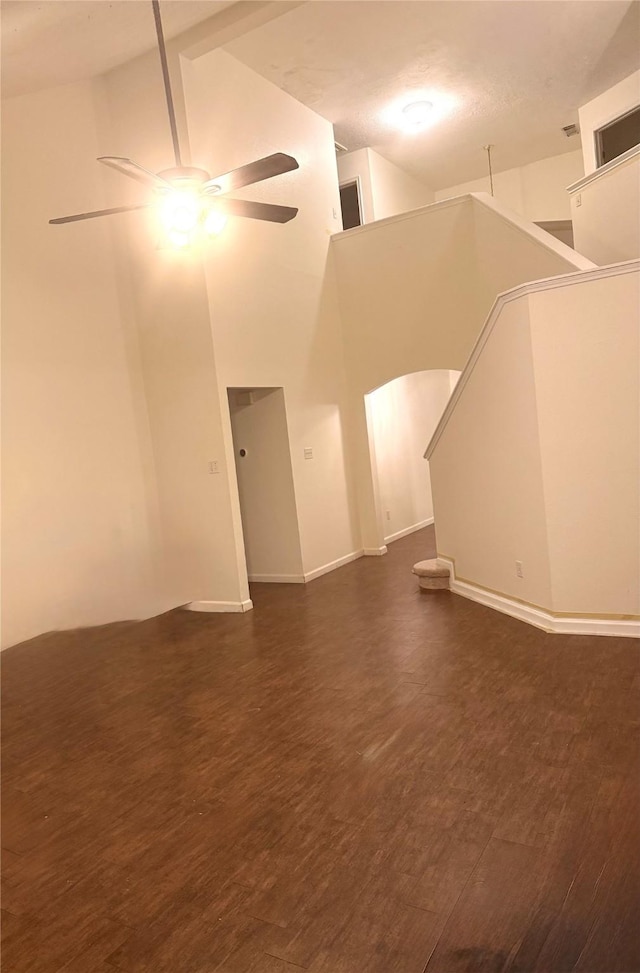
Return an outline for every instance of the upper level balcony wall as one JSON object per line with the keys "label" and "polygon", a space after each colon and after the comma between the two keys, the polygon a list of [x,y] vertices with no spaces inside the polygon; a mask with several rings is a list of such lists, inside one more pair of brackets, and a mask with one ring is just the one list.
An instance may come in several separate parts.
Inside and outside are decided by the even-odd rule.
{"label": "upper level balcony wall", "polygon": [[572,185],[568,189],[570,195],[575,249],[598,265],[605,265],[640,257],[640,144]]}
{"label": "upper level balcony wall", "polygon": [[339,234],[332,237],[350,388],[362,395],[401,375],[424,369],[462,369],[498,293],[520,284],[594,266],[591,262],[482,192],[453,198]]}

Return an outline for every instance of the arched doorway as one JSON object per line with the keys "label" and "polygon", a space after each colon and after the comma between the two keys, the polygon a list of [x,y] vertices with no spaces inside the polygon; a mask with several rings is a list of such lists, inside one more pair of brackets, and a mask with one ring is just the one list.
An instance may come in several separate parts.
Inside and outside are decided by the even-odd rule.
{"label": "arched doorway", "polygon": [[434,369],[411,373],[394,379],[365,395],[373,481],[382,517],[384,545],[433,523],[434,517],[428,462],[424,458],[425,450],[455,386],[461,372],[445,369]]}

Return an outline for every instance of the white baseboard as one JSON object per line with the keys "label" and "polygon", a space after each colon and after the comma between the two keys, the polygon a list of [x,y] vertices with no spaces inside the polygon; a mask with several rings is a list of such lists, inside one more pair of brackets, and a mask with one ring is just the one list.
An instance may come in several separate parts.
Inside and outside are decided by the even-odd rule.
{"label": "white baseboard", "polygon": [[433,525],[434,521],[434,517],[433,516],[395,533],[384,538],[386,544],[390,543],[401,538],[428,526]]}
{"label": "white baseboard", "polygon": [[364,556],[381,556],[387,554],[387,549],[386,544],[378,548],[364,548],[363,552]]}
{"label": "white baseboard", "polygon": [[301,584],[305,583],[305,575],[265,574],[250,574],[248,577],[249,582],[266,583],[286,583]]}
{"label": "white baseboard", "polygon": [[552,616],[553,625],[552,632],[559,634],[575,634],[619,637],[640,638],[640,621],[629,619],[613,619],[593,617],[568,616]]}
{"label": "white baseboard", "polygon": [[538,607],[524,603],[473,584],[467,581],[456,580],[454,564],[451,560],[438,555],[438,559],[449,566],[451,573],[450,588],[452,592],[530,624],[552,634],[569,634],[640,638],[640,621],[631,619],[622,619],[592,616],[568,615],[558,615],[545,611]]}
{"label": "white baseboard", "polygon": [[357,550],[304,574],[303,581],[308,582],[317,578],[351,562],[363,556],[365,552],[362,550]]}
{"label": "white baseboard", "polygon": [[285,583],[304,584],[345,565],[363,556],[363,550],[358,550],[350,553],[304,574],[296,575],[260,574],[252,574],[248,576],[249,582],[272,583]]}
{"label": "white baseboard", "polygon": [[192,601],[181,607],[187,610],[192,611],[203,612],[220,613],[224,612],[231,613],[243,613],[253,609],[253,602],[249,599],[242,602],[232,602],[210,601],[205,600],[201,601]]}

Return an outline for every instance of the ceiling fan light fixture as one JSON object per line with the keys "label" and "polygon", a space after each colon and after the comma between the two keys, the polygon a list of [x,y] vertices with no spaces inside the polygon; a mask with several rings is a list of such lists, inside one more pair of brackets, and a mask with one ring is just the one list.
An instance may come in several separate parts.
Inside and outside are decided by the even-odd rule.
{"label": "ceiling fan light fixture", "polygon": [[[64,224],[154,207],[167,239],[172,233],[174,245],[186,247],[197,230],[204,231],[209,209],[206,198],[219,194],[226,197],[228,192],[290,172],[299,168],[297,160],[288,154],[276,152],[213,178],[202,168],[182,165],[175,112],[161,18],[159,0],[151,0],[153,11],[175,159],[176,165],[157,174],[126,157],[114,156],[100,156],[98,161],[152,189],[156,195],[156,203],[140,203],[84,212],[50,220],[49,224]],[[298,208],[258,202],[225,198],[223,207],[219,203],[218,219],[211,221],[212,235],[217,235],[224,225],[220,218],[221,213],[274,223],[287,223],[297,215]]]}
{"label": "ceiling fan light fixture", "polygon": [[216,206],[213,206],[208,198],[193,191],[177,190],[167,196],[162,196],[159,202],[158,215],[161,231],[161,239],[160,248],[168,247],[176,249],[185,249],[219,236],[225,228],[228,220],[227,215]]}
{"label": "ceiling fan light fixture", "polygon": [[460,99],[451,93],[437,89],[424,89],[417,91],[413,91],[389,104],[382,113],[381,120],[391,128],[401,131],[408,135],[413,135],[432,128],[459,108]]}

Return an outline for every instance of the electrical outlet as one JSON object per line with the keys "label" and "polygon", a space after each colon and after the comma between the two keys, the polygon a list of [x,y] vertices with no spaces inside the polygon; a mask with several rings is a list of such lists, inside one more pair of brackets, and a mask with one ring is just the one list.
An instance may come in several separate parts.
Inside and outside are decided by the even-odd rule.
{"label": "electrical outlet", "polygon": [[523,565],[521,561],[516,561],[515,563],[515,567],[516,575],[518,578],[523,578]]}
{"label": "electrical outlet", "polygon": [[220,472],[219,465],[219,461],[208,461],[208,474],[217,474]]}

